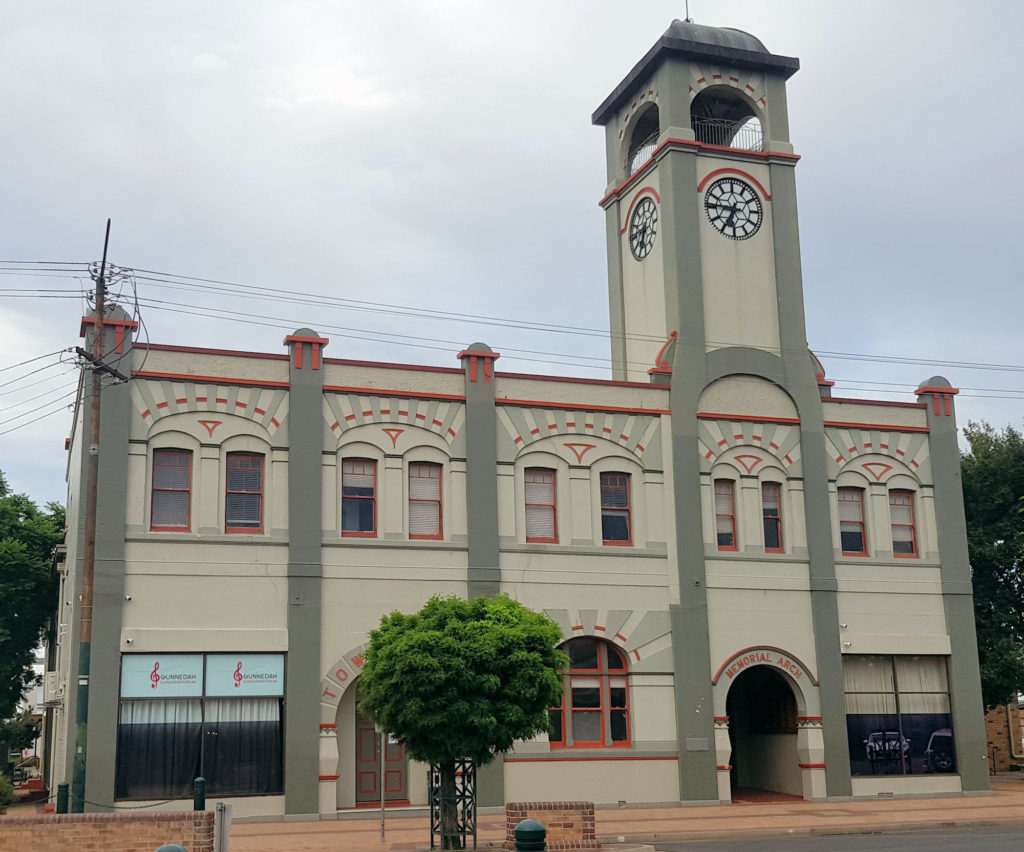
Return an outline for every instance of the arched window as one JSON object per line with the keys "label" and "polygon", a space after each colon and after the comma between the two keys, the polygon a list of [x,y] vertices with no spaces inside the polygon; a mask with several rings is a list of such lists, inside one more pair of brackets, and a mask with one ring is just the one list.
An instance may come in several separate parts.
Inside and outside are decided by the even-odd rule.
{"label": "arched window", "polygon": [[838,491],[838,496],[841,548],[844,555],[867,555],[865,520],[864,511],[864,492],[863,488],[847,487],[840,487]]}
{"label": "arched window", "polygon": [[732,480],[719,479],[714,481],[714,497],[715,523],[718,551],[737,551],[737,545],[735,515],[734,484]]}
{"label": "arched window", "polygon": [[188,531],[190,527],[190,504],[192,452],[188,450],[174,449],[154,449],[153,454],[151,511],[151,529],[158,531]]}
{"label": "arched window", "polygon": [[561,705],[548,711],[553,730],[550,738],[551,748],[624,747],[629,746],[629,706],[626,661],[621,651],[606,641],[593,637],[580,637],[566,641],[561,647],[569,657],[569,668],[563,672],[564,692]]}
{"label": "arched window", "polygon": [[368,459],[344,459],[342,466],[342,536],[373,537],[377,536],[376,523],[376,462]]}
{"label": "arched window", "polygon": [[261,533],[263,524],[263,455],[246,452],[232,452],[227,455],[225,514],[225,531],[231,533]]}
{"label": "arched window", "polygon": [[781,502],[781,487],[778,483],[764,482],[762,486],[762,507],[764,538],[764,544],[766,552],[780,553],[784,551],[782,529]]}
{"label": "arched window", "polygon": [[915,516],[914,511],[913,492],[908,490],[893,490],[889,492],[890,515],[892,534],[893,552],[896,557],[917,557]]}
{"label": "arched window", "polygon": [[433,462],[411,462],[408,471],[408,510],[409,538],[414,539],[441,539],[443,535],[442,518],[441,465]]}
{"label": "arched window", "polygon": [[527,468],[524,473],[525,517],[527,542],[539,542],[554,543],[558,542],[556,507],[556,479],[554,470],[542,468]]}
{"label": "arched window", "polygon": [[630,137],[630,143],[628,148],[626,161],[627,175],[633,175],[649,162],[656,149],[659,136],[659,114],[657,106],[651,105],[636,118]]}

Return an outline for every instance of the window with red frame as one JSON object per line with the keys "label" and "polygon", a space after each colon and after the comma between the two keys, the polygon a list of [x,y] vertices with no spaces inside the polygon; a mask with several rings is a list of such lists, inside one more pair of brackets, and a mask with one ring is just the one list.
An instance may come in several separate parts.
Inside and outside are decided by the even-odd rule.
{"label": "window with red frame", "polygon": [[153,465],[151,511],[151,530],[186,531],[190,529],[190,499],[192,451],[173,449],[158,449],[153,451]]}
{"label": "window with red frame", "polygon": [[376,462],[371,460],[357,459],[343,460],[342,471],[342,536],[376,537]]}
{"label": "window with red frame", "polygon": [[604,545],[627,545],[631,543],[630,475],[625,473],[601,473],[600,478],[602,537]]}
{"label": "window with red frame", "polygon": [[716,534],[718,550],[723,551],[733,551],[737,550],[734,501],[734,484],[732,480],[715,480],[714,485],[715,513]]}
{"label": "window with red frame", "polygon": [[440,464],[424,462],[414,462],[409,465],[409,490],[408,495],[409,537],[415,539],[442,539],[441,482],[441,472],[442,468]]}
{"label": "window with red frame", "polygon": [[569,657],[569,668],[563,672],[564,692],[561,705],[548,711],[552,726],[550,742],[552,748],[625,747],[629,745],[629,705],[626,660],[621,651],[606,641],[593,637],[581,637],[567,641],[561,647]]}
{"label": "window with red frame", "polygon": [[864,513],[863,489],[852,487],[843,487],[838,489],[838,514],[840,525],[841,552],[846,555],[867,555]]}
{"label": "window with red frame", "polygon": [[762,506],[765,552],[783,553],[782,521],[781,516],[781,487],[778,483],[762,483]]}
{"label": "window with red frame", "polygon": [[917,555],[915,520],[913,498],[913,492],[908,490],[894,490],[889,493],[890,514],[894,555],[898,557],[913,557]]}
{"label": "window with red frame", "polygon": [[263,455],[248,453],[228,453],[227,458],[225,517],[225,530],[230,533],[257,533],[262,531],[263,485]]}
{"label": "window with red frame", "polygon": [[555,471],[541,468],[530,468],[525,470],[524,479],[526,528],[526,542],[542,542],[553,543],[557,542],[556,494]]}

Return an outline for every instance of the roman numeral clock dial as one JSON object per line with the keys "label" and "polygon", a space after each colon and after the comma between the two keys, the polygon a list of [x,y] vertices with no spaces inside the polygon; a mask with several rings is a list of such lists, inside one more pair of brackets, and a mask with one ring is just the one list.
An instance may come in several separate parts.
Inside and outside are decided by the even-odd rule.
{"label": "roman numeral clock dial", "polygon": [[752,237],[759,229],[763,220],[762,203],[755,190],[744,181],[734,178],[722,178],[712,183],[705,195],[704,206],[711,225],[725,237],[736,240],[743,240]]}
{"label": "roman numeral clock dial", "polygon": [[658,222],[658,212],[654,201],[649,197],[645,197],[638,202],[630,219],[629,228],[629,243],[633,256],[638,260],[643,260],[650,252],[654,245],[657,234]]}

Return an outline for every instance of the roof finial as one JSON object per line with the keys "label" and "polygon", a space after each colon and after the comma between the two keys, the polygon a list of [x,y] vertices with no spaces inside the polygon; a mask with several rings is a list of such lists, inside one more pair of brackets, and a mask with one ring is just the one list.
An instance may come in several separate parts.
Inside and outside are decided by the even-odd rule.
{"label": "roof finial", "polygon": [[686,16],[684,20],[685,23],[694,23],[693,19],[690,15],[689,10],[689,0],[685,0],[686,12]]}

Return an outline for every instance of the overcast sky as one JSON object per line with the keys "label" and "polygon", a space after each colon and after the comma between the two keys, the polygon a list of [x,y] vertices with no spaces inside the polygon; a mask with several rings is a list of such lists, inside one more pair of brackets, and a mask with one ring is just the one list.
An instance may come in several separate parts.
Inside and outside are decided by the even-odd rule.
{"label": "overcast sky", "polygon": [[[152,342],[281,352],[285,334],[308,325],[331,339],[328,356],[455,366],[458,349],[479,339],[503,353],[498,369],[607,377],[608,342],[602,334],[529,331],[519,325],[540,322],[603,332],[608,326],[603,214],[596,203],[605,190],[604,131],[590,124],[591,113],[685,7],[683,2],[305,2],[81,2],[8,3],[0,32],[0,260],[89,262],[100,259],[105,219],[112,217],[110,260],[121,267],[162,272],[163,285],[136,274],[142,317]],[[808,340],[837,384],[836,395],[914,400],[909,391],[937,372],[965,390],[958,399],[958,417],[1022,426],[1020,235],[1024,190],[1020,160],[1024,121],[1017,100],[1024,4],[1011,2],[690,0],[696,23],[748,29],[774,53],[800,57],[802,69],[789,82],[790,135],[802,160],[797,169]],[[14,291],[91,288],[89,278],[0,275],[0,465],[12,487],[40,501],[63,500],[68,397],[75,372],[52,356],[13,369],[18,362],[76,345],[83,300]],[[298,303],[303,293],[509,320],[504,326]],[[166,286],[168,276],[211,279],[278,292],[291,301],[269,301],[223,285]],[[1008,365],[1004,371],[906,363],[910,358]],[[240,323],[212,311],[252,314]]]}

